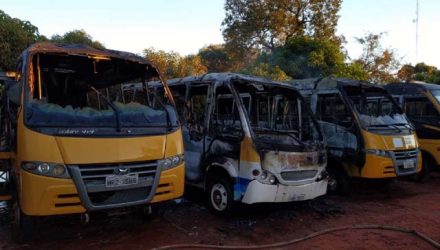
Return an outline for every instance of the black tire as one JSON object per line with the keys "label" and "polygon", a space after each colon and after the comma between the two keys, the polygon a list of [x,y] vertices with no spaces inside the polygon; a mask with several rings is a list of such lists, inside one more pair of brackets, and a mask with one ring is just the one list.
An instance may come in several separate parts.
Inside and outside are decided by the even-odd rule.
{"label": "black tire", "polygon": [[411,176],[411,180],[417,182],[422,182],[428,179],[430,175],[431,170],[430,167],[429,160],[427,157],[423,157],[422,164],[422,168],[420,172]]}
{"label": "black tire", "polygon": [[213,177],[209,178],[206,192],[208,205],[211,211],[215,214],[219,216],[225,216],[229,215],[233,212],[234,204],[232,186],[230,179],[223,177]]}
{"label": "black tire", "polygon": [[17,198],[14,198],[11,205],[10,209],[11,219],[11,236],[14,242],[22,244],[29,242],[33,240],[34,225],[35,221],[35,217],[26,215],[21,211]]}
{"label": "black tire", "polygon": [[343,195],[348,193],[350,189],[350,185],[349,178],[343,169],[339,168],[331,167],[327,170],[329,174],[328,189],[328,193]]}

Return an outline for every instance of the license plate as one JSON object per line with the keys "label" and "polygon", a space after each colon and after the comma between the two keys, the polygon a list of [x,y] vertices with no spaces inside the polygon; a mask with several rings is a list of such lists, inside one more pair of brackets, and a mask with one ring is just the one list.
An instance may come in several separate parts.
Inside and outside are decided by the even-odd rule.
{"label": "license plate", "polygon": [[410,169],[415,168],[415,164],[413,160],[408,160],[410,161],[404,161],[403,164],[403,168],[406,169]]}
{"label": "license plate", "polygon": [[120,175],[107,176],[106,179],[106,187],[117,187],[122,186],[133,185],[138,184],[138,174],[127,174],[129,175],[124,175],[118,176]]}

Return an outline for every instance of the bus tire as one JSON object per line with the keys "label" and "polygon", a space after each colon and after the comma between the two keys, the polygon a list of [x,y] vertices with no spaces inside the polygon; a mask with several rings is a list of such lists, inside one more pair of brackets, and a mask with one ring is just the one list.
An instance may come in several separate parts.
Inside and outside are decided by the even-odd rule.
{"label": "bus tire", "polygon": [[207,194],[207,199],[208,205],[211,211],[215,214],[219,216],[224,216],[232,214],[234,201],[233,199],[232,184],[229,178],[216,176],[209,178],[206,192]]}
{"label": "bus tire", "polygon": [[411,180],[417,182],[422,182],[428,179],[431,171],[429,161],[427,157],[424,157],[422,161],[422,168],[420,172],[411,176]]}
{"label": "bus tire", "polygon": [[10,214],[11,212],[11,237],[15,242],[20,243],[27,243],[33,239],[33,235],[34,223],[35,217],[26,215],[21,211],[18,201],[15,198],[12,204],[11,209]]}
{"label": "bus tire", "polygon": [[343,195],[348,193],[350,188],[350,183],[347,175],[343,169],[333,167],[328,169],[329,174],[328,189],[329,193]]}

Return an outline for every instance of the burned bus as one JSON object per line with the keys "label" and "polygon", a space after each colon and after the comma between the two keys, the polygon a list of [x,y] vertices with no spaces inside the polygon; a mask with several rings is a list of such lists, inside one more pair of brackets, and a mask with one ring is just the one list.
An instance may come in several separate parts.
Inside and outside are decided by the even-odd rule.
{"label": "burned bus", "polygon": [[[176,198],[183,194],[184,182],[184,165],[182,136],[172,96],[165,82],[162,83],[159,71],[144,58],[125,52],[93,48],[83,45],[66,45],[46,43],[37,43],[24,50],[17,64],[15,79],[3,87],[1,117],[1,159],[13,191],[8,198],[12,205],[12,230],[14,238],[20,241],[31,239],[33,221],[44,216],[75,214],[85,214],[99,210],[125,208],[139,205],[147,209],[151,204]],[[147,87],[135,94],[123,90],[121,86],[125,82],[158,80],[164,89],[159,96],[148,91]]]}
{"label": "burned bus", "polygon": [[425,83],[393,83],[385,86],[385,88],[393,97],[397,101],[413,124],[415,126],[418,138],[419,145],[421,149],[424,163],[419,178],[422,178],[429,174],[430,170],[438,170],[440,165],[440,85]]}
{"label": "burned bus", "polygon": [[317,118],[326,140],[328,151],[328,165],[327,169],[330,175],[329,186],[330,191],[343,193],[348,190],[350,182],[353,178],[374,179],[388,180],[400,176],[414,175],[420,171],[422,162],[415,131],[411,124],[399,106],[382,87],[366,82],[344,79],[320,78],[291,81],[307,99]]}
{"label": "burned bus", "polygon": [[186,183],[204,190],[207,195],[208,204],[214,213],[225,214],[230,213],[236,201],[248,204],[268,202],[286,202],[312,199],[325,194],[327,186],[326,161],[326,153],[321,132],[308,106],[298,92],[289,85],[261,78],[229,73],[213,73],[201,76],[170,80],[169,85],[174,97],[181,124],[185,147]]}

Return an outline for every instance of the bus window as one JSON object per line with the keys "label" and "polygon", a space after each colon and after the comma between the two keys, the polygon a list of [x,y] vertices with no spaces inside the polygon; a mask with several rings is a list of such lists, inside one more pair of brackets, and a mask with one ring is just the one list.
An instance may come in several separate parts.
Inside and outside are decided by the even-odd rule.
{"label": "bus window", "polygon": [[353,123],[352,117],[350,113],[341,99],[337,94],[333,94],[329,95],[319,95],[316,114],[318,119],[327,122],[334,123],[341,126],[346,127],[351,127]]}
{"label": "bus window", "polygon": [[433,105],[427,98],[423,97],[419,97],[417,98],[407,98],[405,101],[405,108],[407,116],[412,120],[417,121],[425,122],[434,124],[434,123],[438,122],[439,118],[439,114],[438,112]]}
{"label": "bus window", "polygon": [[237,103],[234,99],[230,91],[227,87],[222,87],[216,90],[222,94],[217,95],[216,102],[212,113],[211,124],[211,133],[218,135],[227,135],[228,137],[241,138],[243,134],[242,129],[240,117],[238,110]]}

